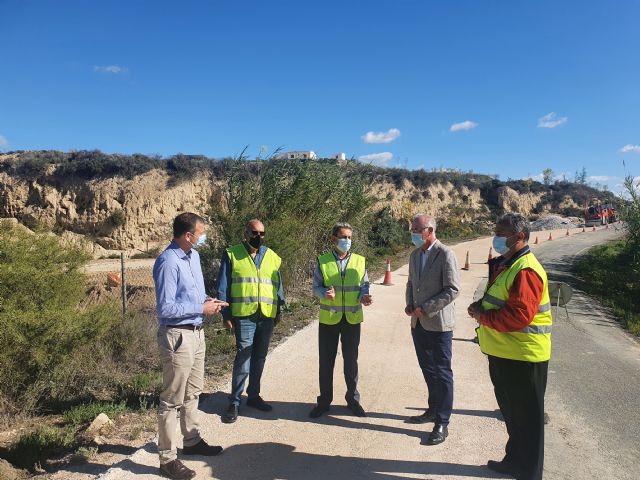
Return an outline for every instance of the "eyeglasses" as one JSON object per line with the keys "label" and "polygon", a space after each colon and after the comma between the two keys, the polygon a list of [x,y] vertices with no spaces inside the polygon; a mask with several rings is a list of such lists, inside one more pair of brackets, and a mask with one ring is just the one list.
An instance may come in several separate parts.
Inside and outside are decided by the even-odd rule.
{"label": "eyeglasses", "polygon": [[263,237],[265,236],[265,232],[263,231],[258,231],[252,230],[251,232],[253,236],[255,236],[260,235],[258,236]]}
{"label": "eyeglasses", "polygon": [[421,233],[425,230],[429,228],[430,227],[427,226],[419,228],[416,229],[412,228],[411,231],[413,233]]}

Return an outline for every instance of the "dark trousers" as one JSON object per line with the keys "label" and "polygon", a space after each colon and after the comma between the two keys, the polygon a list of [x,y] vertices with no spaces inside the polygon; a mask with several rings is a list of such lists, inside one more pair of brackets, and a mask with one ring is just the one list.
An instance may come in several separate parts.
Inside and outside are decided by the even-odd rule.
{"label": "dark trousers", "polygon": [[453,331],[444,332],[428,331],[424,329],[419,321],[411,331],[414,345],[419,364],[428,388],[428,410],[435,413],[435,424],[448,426],[452,410],[454,385],[451,364]]}
{"label": "dark trousers", "polygon": [[505,450],[506,454],[504,461],[514,466],[522,474],[516,477],[520,480],[541,480],[543,473],[544,447],[544,398],[547,380],[548,362],[529,362],[512,360],[489,356],[489,370],[497,401],[504,418],[509,437]]}
{"label": "dark trousers", "polygon": [[264,368],[270,340],[274,326],[274,319],[258,316],[250,318],[233,319],[236,342],[236,355],[234,361],[232,377],[232,390],[229,402],[239,406],[247,377],[249,379],[247,391],[248,398],[255,398],[259,396],[261,379]]}
{"label": "dark trousers", "polygon": [[360,324],[350,324],[343,315],[340,323],[333,325],[319,323],[319,373],[320,395],[317,399],[318,405],[329,406],[333,399],[333,374],[339,339],[341,343],[344,366],[344,376],[347,388],[345,398],[348,404],[359,402],[360,396],[357,390],[358,372],[358,352],[361,328]]}

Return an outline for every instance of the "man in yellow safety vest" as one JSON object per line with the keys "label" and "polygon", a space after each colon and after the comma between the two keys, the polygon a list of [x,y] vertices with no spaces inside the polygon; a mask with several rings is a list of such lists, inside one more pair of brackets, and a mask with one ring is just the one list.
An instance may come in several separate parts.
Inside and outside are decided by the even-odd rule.
{"label": "man in yellow safety vest", "polygon": [[230,403],[226,413],[222,417],[223,423],[232,423],[236,421],[246,380],[249,379],[247,390],[247,406],[267,412],[273,408],[260,397],[260,384],[272,331],[279,318],[281,305],[285,304],[280,273],[281,258],[264,244],[265,230],[263,223],[257,219],[252,219],[246,224],[243,242],[228,248],[222,258],[218,280],[218,297],[231,305],[221,310],[226,328],[235,332],[236,342],[236,354],[233,367]]}
{"label": "man in yellow safety vest", "polygon": [[490,376],[493,384],[497,401],[504,417],[509,438],[505,450],[505,457],[500,461],[489,460],[488,467],[497,472],[511,475],[520,480],[542,480],[544,452],[544,398],[547,380],[548,365],[551,353],[551,336],[552,320],[546,272],[528,247],[529,223],[523,215],[511,213],[501,217],[496,224],[493,247],[501,256],[489,261],[489,280],[483,298],[468,307],[468,314],[479,322],[478,337],[481,351],[488,355]]}
{"label": "man in yellow safety vest", "polygon": [[362,304],[366,306],[372,304],[372,297],[369,293],[369,281],[364,257],[350,251],[353,229],[349,223],[336,223],[333,228],[330,239],[333,245],[333,250],[319,256],[313,279],[313,294],[320,299],[319,338],[319,374],[320,394],[317,398],[317,404],[310,412],[310,418],[317,418],[329,410],[333,397],[333,373],[339,339],[341,341],[344,364],[344,374],[347,390],[345,397],[349,407],[356,416],[365,417],[366,413],[360,403],[360,396],[357,389],[358,373],[358,365],[357,361],[360,338],[360,325],[363,320]]}

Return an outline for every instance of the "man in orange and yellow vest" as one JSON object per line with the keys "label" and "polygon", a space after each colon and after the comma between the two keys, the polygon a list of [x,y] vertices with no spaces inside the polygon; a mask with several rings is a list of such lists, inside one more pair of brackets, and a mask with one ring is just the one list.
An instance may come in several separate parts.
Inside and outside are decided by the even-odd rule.
{"label": "man in orange and yellow vest", "polygon": [[357,389],[358,373],[358,352],[363,314],[362,305],[371,305],[372,297],[369,293],[369,281],[364,257],[351,252],[351,245],[353,229],[349,223],[336,223],[333,228],[330,239],[334,249],[318,257],[313,280],[313,294],[320,299],[319,338],[319,374],[320,394],[317,398],[317,404],[310,412],[310,418],[317,418],[329,410],[333,399],[333,373],[339,339],[342,345],[342,352],[344,364],[344,374],[347,390],[345,397],[348,406],[355,416],[365,417],[366,413],[360,403],[360,396]]}
{"label": "man in orange and yellow vest", "polygon": [[552,320],[546,272],[528,247],[529,223],[523,215],[511,213],[503,216],[497,221],[492,247],[502,255],[489,262],[489,280],[483,298],[468,307],[468,314],[480,323],[477,331],[481,351],[488,355],[490,376],[494,387],[496,398],[504,419],[509,437],[505,450],[505,457],[500,461],[489,460],[488,466],[491,470],[513,476],[520,480],[542,480],[544,453],[544,398],[547,380],[548,365],[551,353],[551,336]]}

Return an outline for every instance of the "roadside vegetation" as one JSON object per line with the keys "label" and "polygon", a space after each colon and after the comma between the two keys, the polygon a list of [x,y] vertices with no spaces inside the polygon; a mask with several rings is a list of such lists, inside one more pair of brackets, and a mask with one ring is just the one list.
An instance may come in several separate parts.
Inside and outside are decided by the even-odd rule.
{"label": "roadside vegetation", "polygon": [[586,255],[582,256],[576,266],[576,271],[581,280],[583,290],[597,297],[606,305],[611,308],[613,313],[633,335],[640,336],[640,197],[638,193],[640,183],[629,176],[625,180],[625,187],[629,198],[623,207],[621,216],[628,234],[625,239],[596,247],[590,250]]}

